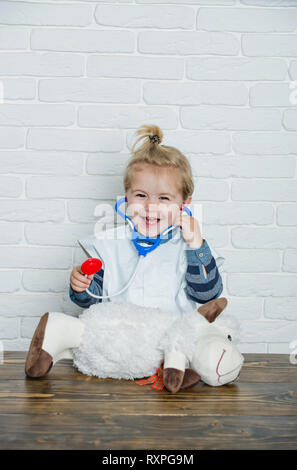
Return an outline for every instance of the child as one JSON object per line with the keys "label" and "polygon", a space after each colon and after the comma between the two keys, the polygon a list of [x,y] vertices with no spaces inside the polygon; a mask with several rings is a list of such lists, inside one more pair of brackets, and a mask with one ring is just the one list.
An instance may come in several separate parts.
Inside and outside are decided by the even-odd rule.
{"label": "child", "polygon": [[[202,239],[198,220],[181,211],[182,205],[191,203],[194,186],[190,164],[185,156],[176,148],[161,145],[163,134],[158,126],[142,126],[137,132],[140,136],[132,147],[132,157],[129,162],[124,175],[124,186],[127,203],[127,214],[132,219],[139,234],[155,238],[170,225],[176,226],[161,242],[160,246],[146,255],[141,269],[127,290],[119,296],[111,297],[111,301],[118,302],[128,301],[138,305],[156,307],[168,310],[186,311],[196,309],[196,303],[202,304],[219,297],[223,290],[222,280],[210,248],[205,239]],[[85,309],[99,301],[87,294],[86,288],[96,295],[103,296],[118,292],[131,277],[131,269],[135,268],[136,251],[131,240],[126,238],[123,246],[116,240],[109,240],[109,247],[102,242],[102,248],[104,268],[94,275],[85,277],[78,265],[71,272],[69,293],[72,301]],[[70,349],[78,347],[81,341],[84,328],[80,319],[59,313],[51,312],[42,317],[33,337],[27,359],[25,369],[28,376],[39,377],[46,374],[55,362],[66,357],[72,357]],[[144,138],[143,144],[135,151],[136,142]],[[181,227],[182,235],[178,239],[178,227]]]}
{"label": "child", "polygon": [[[141,138],[145,138],[143,145],[134,152],[137,140],[132,148],[133,156],[126,169],[124,177],[124,185],[127,201],[127,213],[133,221],[139,234],[154,238],[170,225],[181,226],[187,263],[185,279],[187,296],[194,302],[202,304],[220,296],[223,289],[222,280],[214,258],[206,241],[202,239],[198,221],[187,214],[180,212],[180,206],[191,203],[194,187],[191,169],[187,158],[174,148],[160,145],[164,133],[156,126],[144,126],[137,131]],[[96,295],[103,296],[104,269],[92,276],[85,277],[78,265],[71,272],[69,293],[72,301],[83,308],[87,308],[94,303],[103,301],[87,295],[86,288]],[[177,235],[176,230],[169,232],[168,237],[162,240],[161,244],[167,243],[173,237]],[[159,221],[145,221],[145,216],[152,217],[158,217]],[[119,297],[113,297],[110,301],[119,301]],[[117,292],[115,284],[111,292]],[[172,271],[168,272],[169,267],[167,263],[167,273],[172,275]],[[157,258],[159,254],[157,248],[155,255]],[[125,284],[123,278],[120,288]],[[152,251],[147,257],[154,256]],[[169,278],[163,281],[169,283]],[[158,262],[157,269],[161,270]],[[129,207],[133,207],[130,214]]]}

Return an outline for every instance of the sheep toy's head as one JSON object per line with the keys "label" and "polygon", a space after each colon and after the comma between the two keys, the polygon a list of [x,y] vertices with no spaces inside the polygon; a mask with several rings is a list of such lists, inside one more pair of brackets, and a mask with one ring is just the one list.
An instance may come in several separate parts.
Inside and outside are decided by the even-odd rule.
{"label": "sheep toy's head", "polygon": [[239,375],[244,359],[242,355],[238,350],[235,344],[237,339],[238,327],[235,319],[227,318],[223,320],[217,318],[227,305],[227,299],[223,297],[208,302],[198,308],[199,316],[193,323],[193,334],[196,338],[195,343],[195,347],[191,359],[189,368],[185,370],[172,362],[166,360],[166,368],[164,365],[164,383],[168,391],[175,393],[180,389],[186,388],[193,385],[201,380],[207,385],[218,386],[233,382],[236,380]]}
{"label": "sheep toy's head", "polygon": [[234,341],[237,331],[232,324],[232,320],[222,320],[217,318],[227,305],[227,299],[223,297],[209,302],[198,308],[198,312],[208,321],[199,326],[197,346],[193,355],[191,363],[191,368],[198,372],[202,381],[211,386],[220,386],[234,381],[239,375],[244,359],[242,355],[236,347]]}

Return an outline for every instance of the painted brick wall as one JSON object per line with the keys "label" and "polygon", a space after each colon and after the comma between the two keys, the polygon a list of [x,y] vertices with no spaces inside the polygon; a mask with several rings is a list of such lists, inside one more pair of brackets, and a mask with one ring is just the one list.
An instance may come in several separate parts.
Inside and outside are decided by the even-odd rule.
{"label": "painted brick wall", "polygon": [[26,350],[40,316],[47,311],[60,311],[75,315],[82,310],[68,299],[69,276],[73,267],[85,259],[75,240],[91,234],[97,219],[93,212],[98,203],[114,204],[117,196],[123,195],[122,176],[135,130],[143,123],[157,123],[165,133],[164,144],[176,146],[190,158],[195,177],[196,187],[193,200],[203,205],[202,235],[227,259],[221,271],[228,301],[228,313],[238,316],[242,327],[241,352],[289,353],[291,341],[297,340],[297,194],[296,167],[297,143],[297,0],[168,0],[80,1],[0,1],[0,337],[6,350]]}

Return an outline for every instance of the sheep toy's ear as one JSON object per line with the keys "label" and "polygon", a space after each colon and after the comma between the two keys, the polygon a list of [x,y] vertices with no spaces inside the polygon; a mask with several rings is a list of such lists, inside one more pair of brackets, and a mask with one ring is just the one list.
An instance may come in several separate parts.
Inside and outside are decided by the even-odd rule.
{"label": "sheep toy's ear", "polygon": [[214,299],[204,304],[198,308],[198,312],[205,317],[208,322],[211,323],[215,321],[215,320],[226,307],[228,302],[226,298],[222,297],[220,298]]}

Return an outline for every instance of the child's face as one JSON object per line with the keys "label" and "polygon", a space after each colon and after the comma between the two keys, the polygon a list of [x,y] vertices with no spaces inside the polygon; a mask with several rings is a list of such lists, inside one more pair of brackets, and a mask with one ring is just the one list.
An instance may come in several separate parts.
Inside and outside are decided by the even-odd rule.
{"label": "child's face", "polygon": [[[181,193],[179,191],[177,182],[178,180],[178,170],[171,167],[158,167],[151,165],[145,165],[143,170],[134,172],[131,187],[127,192],[127,206],[126,215],[132,219],[138,232],[145,236],[154,237],[158,236],[164,229],[171,225],[179,225],[180,208],[183,202]],[[150,222],[145,217],[154,218]]]}

